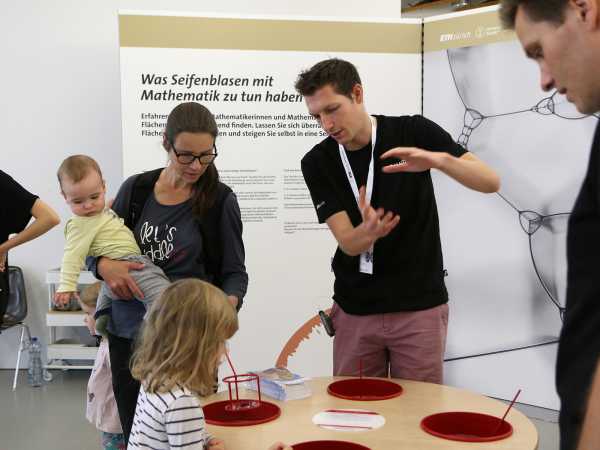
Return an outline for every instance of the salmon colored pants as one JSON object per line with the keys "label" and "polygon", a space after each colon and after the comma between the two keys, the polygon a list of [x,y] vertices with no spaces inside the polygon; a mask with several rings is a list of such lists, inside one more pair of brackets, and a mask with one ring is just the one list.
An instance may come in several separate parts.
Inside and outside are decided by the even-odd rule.
{"label": "salmon colored pants", "polygon": [[358,376],[361,365],[363,376],[399,378],[443,384],[443,359],[445,350],[448,321],[448,305],[445,304],[421,311],[413,311],[367,315],[366,316],[346,314],[335,302],[330,315],[336,332],[334,339],[333,360],[333,375]]}

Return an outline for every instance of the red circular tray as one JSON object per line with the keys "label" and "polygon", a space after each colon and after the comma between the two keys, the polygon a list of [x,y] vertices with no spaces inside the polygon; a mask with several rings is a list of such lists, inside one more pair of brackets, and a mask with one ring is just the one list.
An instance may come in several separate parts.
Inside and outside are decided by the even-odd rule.
{"label": "red circular tray", "polygon": [[383,379],[365,378],[354,378],[337,381],[332,383],[327,388],[328,393],[336,397],[353,400],[369,401],[390,399],[398,396],[402,394],[403,388],[397,384]]}
{"label": "red circular tray", "polygon": [[343,441],[329,440],[322,440],[318,441],[309,441],[296,444],[292,445],[293,450],[371,450],[370,448],[362,445],[350,442]]}
{"label": "red circular tray", "polygon": [[428,433],[445,439],[466,442],[486,442],[498,440],[506,438],[513,434],[512,424],[504,420],[500,425],[501,418],[485,414],[472,412],[452,412],[438,413],[425,417],[421,422],[421,428]]}
{"label": "red circular tray", "polygon": [[274,420],[280,416],[281,412],[280,408],[275,404],[265,401],[261,401],[259,406],[254,408],[249,409],[231,410],[231,401],[227,400],[208,404],[203,406],[203,410],[206,422],[210,424],[224,426],[246,426],[264,423]]}

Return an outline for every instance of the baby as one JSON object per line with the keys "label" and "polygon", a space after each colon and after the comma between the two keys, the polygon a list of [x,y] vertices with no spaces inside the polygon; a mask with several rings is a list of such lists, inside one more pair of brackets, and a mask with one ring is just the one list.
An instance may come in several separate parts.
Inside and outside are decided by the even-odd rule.
{"label": "baby", "polygon": [[[62,260],[60,284],[54,298],[55,303],[60,306],[68,303],[72,295],[76,294],[78,276],[87,256],[103,256],[114,259],[143,263],[143,268],[130,273],[142,291],[144,298],[138,298],[147,308],[162,292],[171,283],[164,273],[147,257],[142,255],[131,230],[124,225],[123,220],[105,205],[105,185],[100,168],[95,160],[85,155],[74,155],[65,159],[59,167],[57,174],[62,194],[74,215],[65,226],[66,243]],[[106,335],[112,300],[118,298],[103,282],[95,313],[97,332]]]}

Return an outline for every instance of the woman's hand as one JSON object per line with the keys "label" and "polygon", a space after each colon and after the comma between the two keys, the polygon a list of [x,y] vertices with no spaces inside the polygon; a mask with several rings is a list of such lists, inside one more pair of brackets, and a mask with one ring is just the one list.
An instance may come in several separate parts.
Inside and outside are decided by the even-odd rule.
{"label": "woman's hand", "polygon": [[132,270],[139,270],[143,268],[145,264],[126,261],[119,261],[103,257],[98,260],[97,268],[98,272],[105,282],[115,295],[121,299],[127,300],[132,298],[143,299],[144,295],[133,278],[129,273]]}

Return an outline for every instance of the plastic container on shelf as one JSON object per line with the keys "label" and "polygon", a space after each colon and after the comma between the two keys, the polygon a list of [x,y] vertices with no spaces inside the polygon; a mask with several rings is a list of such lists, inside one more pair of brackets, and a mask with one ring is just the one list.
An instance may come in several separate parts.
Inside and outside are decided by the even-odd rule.
{"label": "plastic container on shelf", "polygon": [[[66,309],[58,310],[53,306],[53,299],[60,282],[60,268],[47,270],[46,281],[48,288],[48,311],[46,315],[46,324],[48,328],[49,334],[46,356],[47,364],[44,369],[58,369],[64,370],[79,369],[92,369],[97,350],[97,346],[91,346],[84,342],[87,338],[63,339],[58,338],[57,331],[69,328],[76,328],[85,327],[84,319],[85,315],[72,301]],[[83,271],[79,275],[77,291],[81,291],[87,286],[98,281],[91,272]],[[50,372],[45,370],[45,378],[51,378]],[[87,335],[87,330],[83,333]]]}

